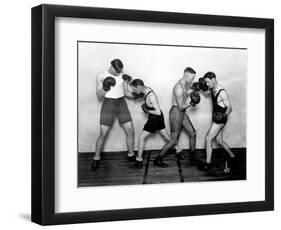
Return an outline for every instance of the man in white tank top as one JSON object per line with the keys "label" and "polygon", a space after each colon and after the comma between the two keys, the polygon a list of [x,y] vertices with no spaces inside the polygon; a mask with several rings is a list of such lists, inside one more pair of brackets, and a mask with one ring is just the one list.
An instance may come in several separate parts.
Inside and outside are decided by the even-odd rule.
{"label": "man in white tank top", "polygon": [[124,89],[130,80],[130,76],[122,73],[123,65],[120,59],[114,59],[111,63],[111,65],[109,69],[99,74],[96,79],[96,91],[98,99],[104,99],[101,109],[100,116],[100,133],[98,138],[96,142],[96,149],[95,153],[91,167],[92,171],[98,170],[99,165],[101,152],[108,132],[113,124],[115,119],[118,118],[119,122],[123,127],[126,133],[126,141],[128,149],[128,160],[134,162],[135,158],[133,150],[134,142],[134,131],[131,116],[126,103],[124,95]]}

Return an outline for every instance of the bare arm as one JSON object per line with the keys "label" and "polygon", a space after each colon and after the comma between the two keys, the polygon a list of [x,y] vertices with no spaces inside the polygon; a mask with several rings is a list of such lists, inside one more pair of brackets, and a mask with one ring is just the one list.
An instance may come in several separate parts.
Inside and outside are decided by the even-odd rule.
{"label": "bare arm", "polygon": [[155,109],[153,110],[148,110],[148,113],[156,115],[160,115],[161,113],[161,112],[157,98],[155,94],[154,93],[150,95],[149,94],[149,99],[153,108]]}
{"label": "bare arm", "polygon": [[126,97],[130,98],[134,98],[134,96],[132,94],[133,90],[132,92],[130,85],[128,81],[124,81],[123,86],[124,93]]}
{"label": "bare arm", "polygon": [[183,104],[183,89],[180,87],[176,86],[173,91],[174,91],[174,93],[177,105],[179,109],[183,110],[188,108],[192,105],[188,104]]}
{"label": "bare arm", "polygon": [[232,112],[232,108],[230,100],[228,95],[226,91],[222,90],[224,91],[221,91],[220,96],[224,105],[228,108],[227,109],[225,113],[227,116]]}
{"label": "bare arm", "polygon": [[100,75],[99,73],[96,79],[96,94],[99,99],[104,97],[106,93],[107,92],[103,90],[103,76],[100,72]]}

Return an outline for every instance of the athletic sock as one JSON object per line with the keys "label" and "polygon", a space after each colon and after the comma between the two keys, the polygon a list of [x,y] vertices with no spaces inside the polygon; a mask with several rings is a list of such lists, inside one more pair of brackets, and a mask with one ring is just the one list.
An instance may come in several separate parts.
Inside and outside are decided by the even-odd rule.
{"label": "athletic sock", "polygon": [[134,152],[130,153],[128,151],[128,157],[130,157],[134,156]]}
{"label": "athletic sock", "polygon": [[93,160],[100,160],[100,156],[95,156],[94,155]]}
{"label": "athletic sock", "polygon": [[176,149],[176,153],[179,153],[183,151],[182,149],[178,149],[177,151]]}
{"label": "athletic sock", "polygon": [[139,161],[143,161],[143,158],[136,157],[136,160]]}

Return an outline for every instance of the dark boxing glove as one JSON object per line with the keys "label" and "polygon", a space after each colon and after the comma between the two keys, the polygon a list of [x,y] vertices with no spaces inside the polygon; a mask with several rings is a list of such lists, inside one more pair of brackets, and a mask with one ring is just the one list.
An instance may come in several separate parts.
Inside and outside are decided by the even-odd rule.
{"label": "dark boxing glove", "polygon": [[105,91],[109,91],[113,85],[114,86],[115,86],[116,82],[114,78],[112,77],[106,77],[103,82],[103,90]]}
{"label": "dark boxing glove", "polygon": [[124,81],[129,81],[129,83],[132,79],[132,77],[126,74],[124,74],[123,73],[122,78]]}
{"label": "dark boxing glove", "polygon": [[208,89],[208,87],[204,79],[205,78],[200,77],[202,78],[199,78],[198,82],[199,84],[199,88],[203,91],[207,91]]}
{"label": "dark boxing glove", "polygon": [[194,82],[192,85],[191,89],[193,89],[195,91],[200,91],[200,87],[199,82]]}
{"label": "dark boxing glove", "polygon": [[144,97],[146,95],[143,93],[138,94],[134,92],[130,93],[132,94],[134,100],[140,99]]}
{"label": "dark boxing glove", "polygon": [[225,113],[219,112],[214,112],[213,115],[213,121],[217,123],[224,123],[225,121],[226,118],[227,120],[227,115]]}
{"label": "dark boxing glove", "polygon": [[198,95],[200,94],[194,91],[190,94],[191,102],[190,100],[190,104],[193,106],[199,103],[201,99],[200,95]]}

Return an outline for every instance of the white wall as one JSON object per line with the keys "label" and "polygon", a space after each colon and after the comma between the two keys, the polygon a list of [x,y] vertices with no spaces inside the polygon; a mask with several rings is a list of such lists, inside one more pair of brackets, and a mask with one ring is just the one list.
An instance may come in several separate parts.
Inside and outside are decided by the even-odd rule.
{"label": "white wall", "polygon": [[[95,142],[99,134],[99,123],[101,102],[97,99],[95,84],[97,74],[102,71],[108,68],[112,59],[119,58],[123,61],[124,67],[124,72],[129,74],[134,78],[139,78],[143,79],[146,85],[152,87],[158,96],[160,106],[164,114],[167,128],[169,129],[169,110],[171,106],[172,89],[176,82],[182,77],[184,68],[190,66],[196,70],[197,74],[196,80],[207,72],[212,70],[216,73],[218,82],[227,90],[232,101],[233,111],[224,132],[226,140],[231,147],[246,147],[246,96],[247,74],[247,50],[243,49],[229,49],[185,47],[158,46],[144,45],[112,44],[106,44],[83,42],[79,44],[79,152],[95,152]],[[204,138],[210,126],[212,106],[211,97],[201,93],[202,100],[199,105],[187,111],[197,132],[197,148],[205,148],[205,143]],[[108,136],[104,150],[107,151],[114,151],[125,150],[126,148],[124,131],[116,120],[113,127]],[[137,149],[137,138],[141,131],[146,120],[146,116],[142,111],[140,106],[144,101],[135,102],[132,100],[126,100],[132,116],[135,130],[135,149]],[[159,134],[158,135],[148,138],[146,144],[146,149],[161,149],[165,143]],[[189,140],[186,133],[182,132],[179,143],[182,148],[189,148]]]}
{"label": "white wall", "polygon": [[[43,2],[37,0],[23,1],[16,0],[12,1],[3,1],[1,5],[1,54],[1,82],[0,86],[1,108],[0,120],[1,124],[1,163],[0,167],[1,183],[0,209],[1,229],[41,229],[40,227],[30,222],[30,188],[31,184],[30,175],[30,121],[30,95],[30,8]],[[280,160],[281,144],[280,140],[281,134],[281,107],[280,103],[281,91],[277,89],[281,85],[280,74],[280,65],[275,66],[275,118],[275,153],[276,166],[275,175],[276,212],[263,212],[205,216],[148,220],[130,221],[90,224],[68,225],[68,229],[129,229],[151,229],[155,228],[162,229],[172,229],[176,227],[180,229],[190,229],[194,230],[210,228],[235,230],[240,229],[279,229],[281,215],[280,211],[281,205],[280,195],[281,184],[280,180],[281,170],[279,164]],[[271,0],[265,1],[246,1],[242,0],[230,1],[217,0],[209,1],[199,0],[195,1],[177,0],[172,1],[150,0],[135,1],[123,0],[97,0],[93,1],[81,0],[57,0],[44,2],[48,3],[97,6],[102,7],[108,7],[173,11],[183,12],[215,14],[275,18],[275,50],[276,64],[280,61],[281,48],[280,43],[280,9],[279,2]],[[65,229],[66,226],[57,226],[51,229]]]}

